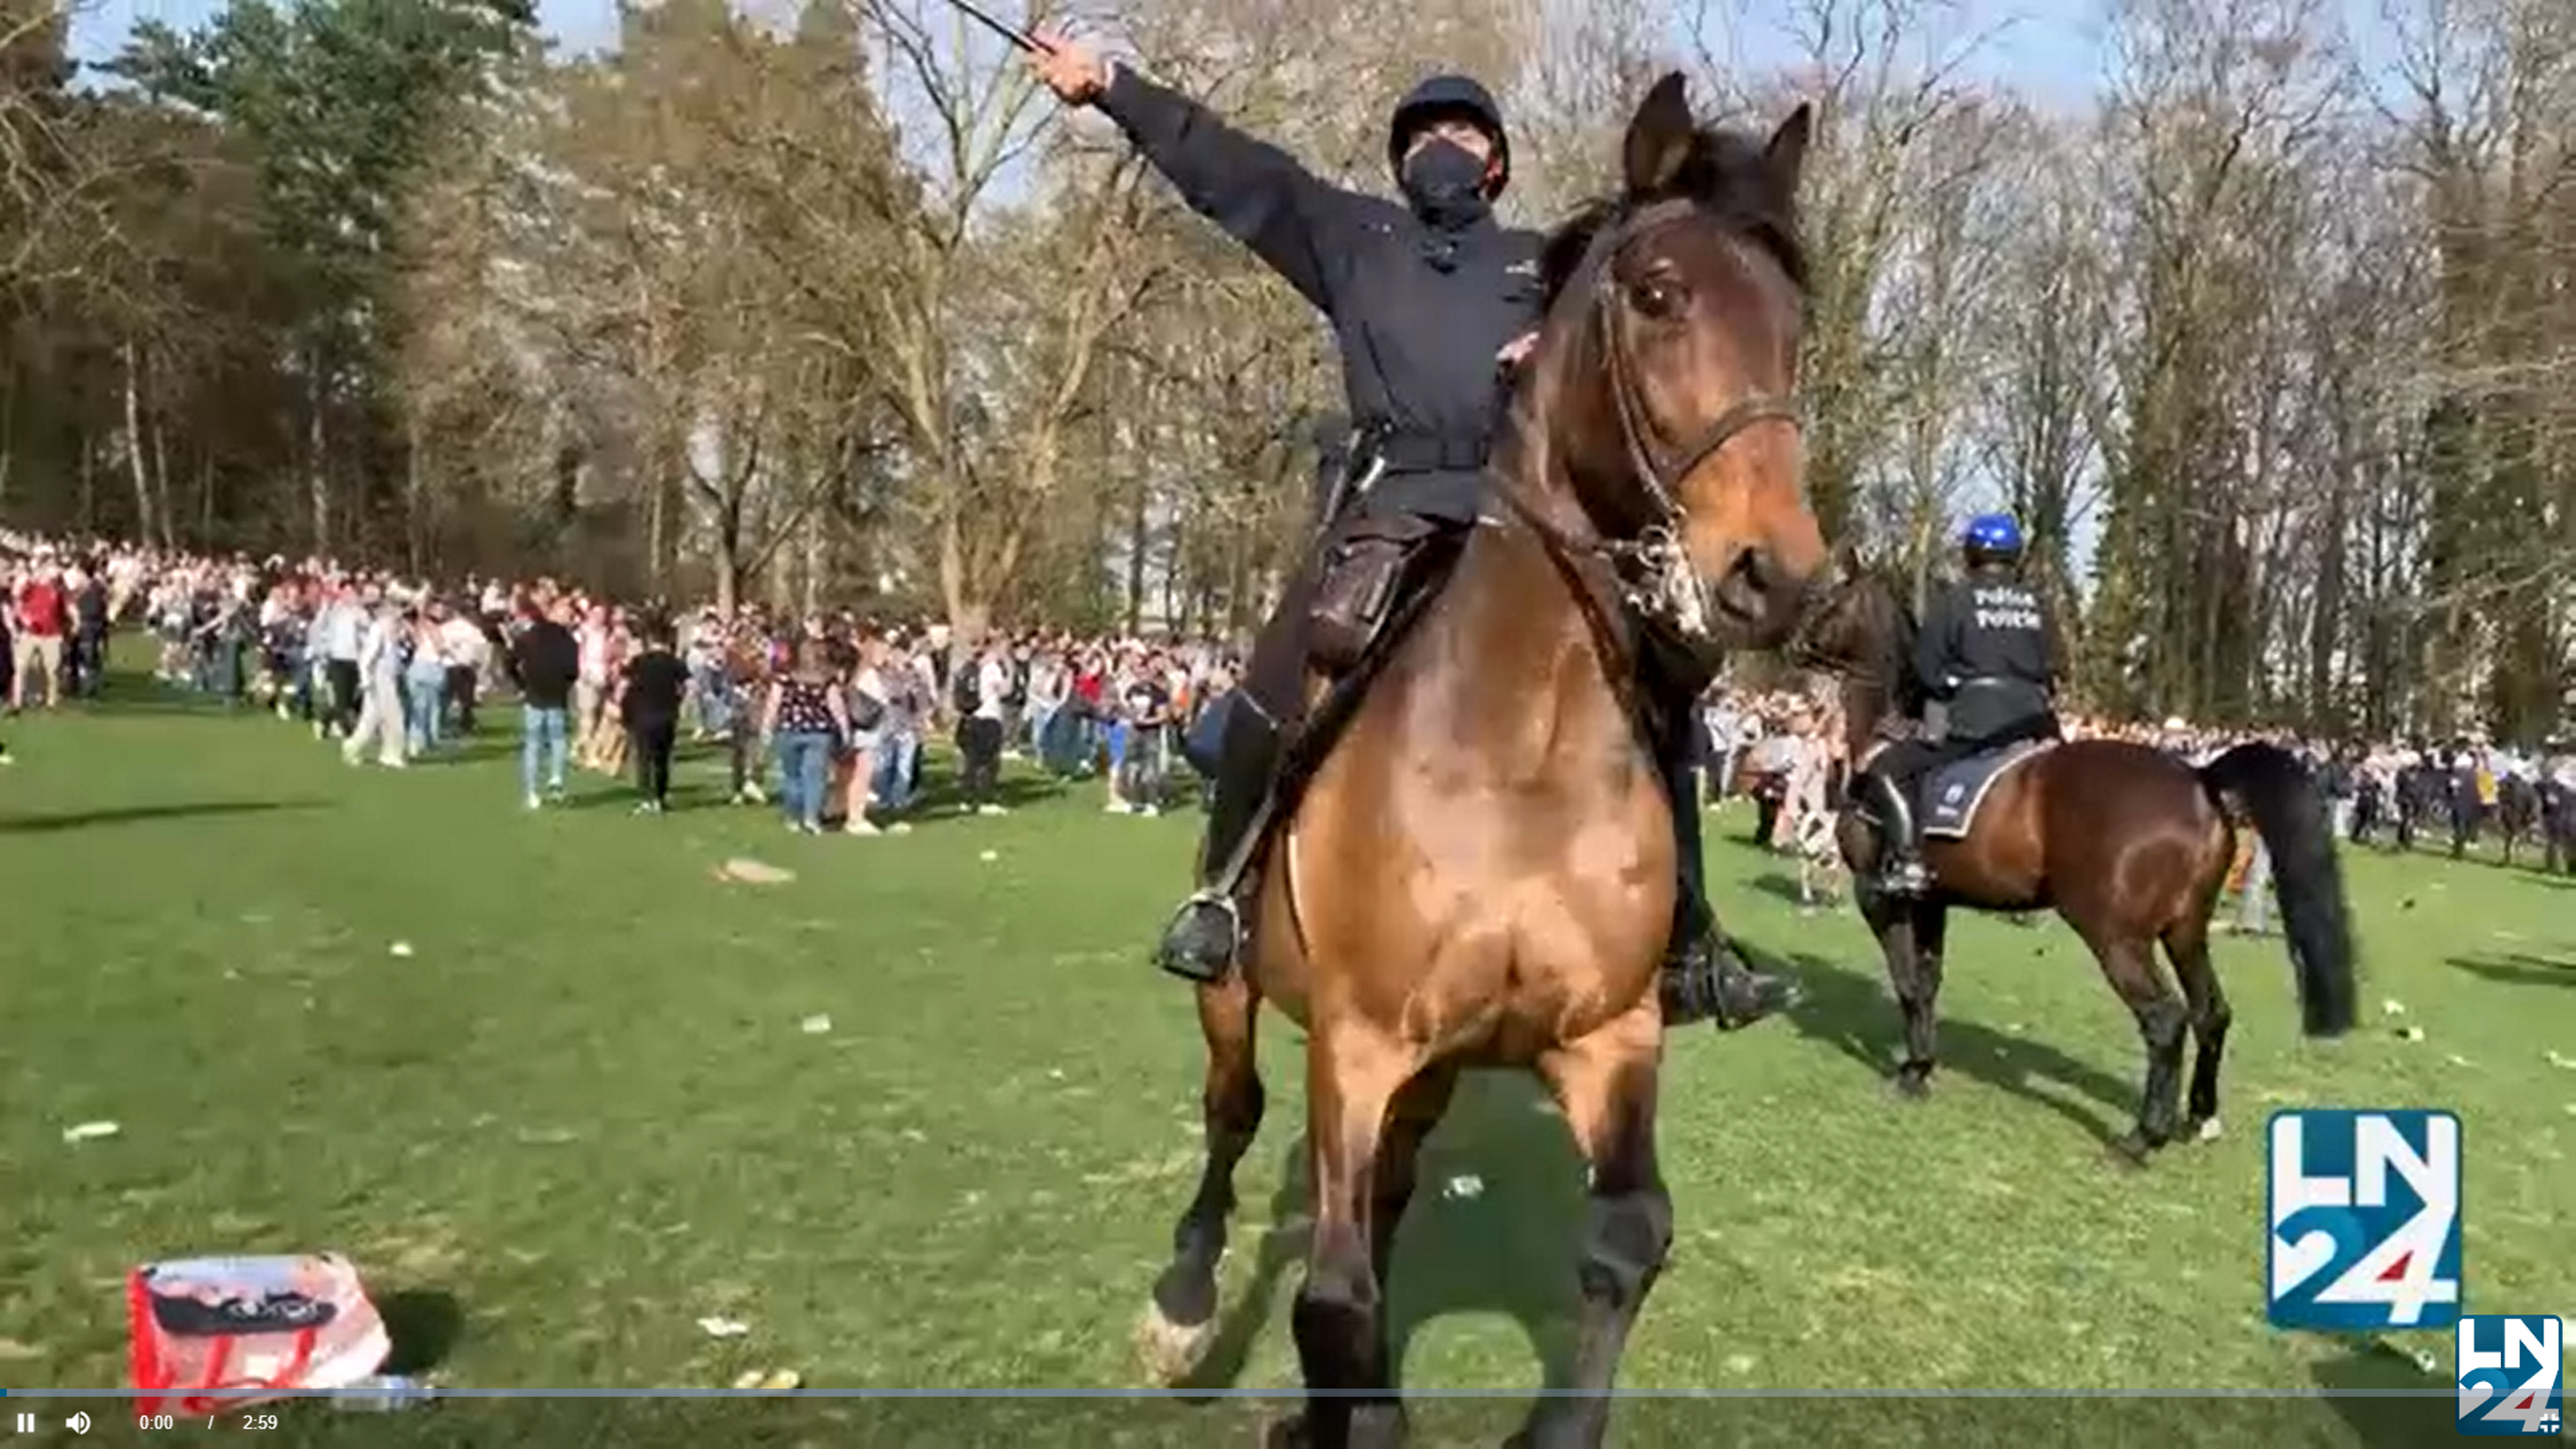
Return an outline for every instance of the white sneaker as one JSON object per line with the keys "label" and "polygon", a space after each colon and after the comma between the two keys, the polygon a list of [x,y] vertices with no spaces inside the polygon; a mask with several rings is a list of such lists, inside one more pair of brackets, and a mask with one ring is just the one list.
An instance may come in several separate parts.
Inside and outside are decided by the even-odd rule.
{"label": "white sneaker", "polygon": [[988,803],[976,807],[976,814],[986,816],[1001,816],[1009,813],[1007,808],[995,803]]}
{"label": "white sneaker", "polygon": [[1161,812],[1158,806],[1146,805],[1138,808],[1133,812],[1137,815],[1148,818],[1158,818]]}
{"label": "white sneaker", "polygon": [[1126,814],[1131,813],[1132,807],[1122,800],[1110,800],[1104,807],[1104,813],[1115,814]]}
{"label": "white sneaker", "polygon": [[876,825],[862,818],[854,817],[845,823],[842,833],[854,836],[872,836],[884,833]]}
{"label": "white sneaker", "polygon": [[543,801],[539,795],[531,793],[525,796],[524,803],[526,810],[535,811],[542,809]]}
{"label": "white sneaker", "polygon": [[912,833],[914,827],[909,821],[898,821],[885,828],[886,833],[900,836]]}

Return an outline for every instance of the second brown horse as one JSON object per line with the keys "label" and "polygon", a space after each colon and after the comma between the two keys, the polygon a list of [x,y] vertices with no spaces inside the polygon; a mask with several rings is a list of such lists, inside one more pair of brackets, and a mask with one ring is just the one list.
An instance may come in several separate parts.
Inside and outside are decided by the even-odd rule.
{"label": "second brown horse", "polygon": [[[1930,1090],[1949,913],[1954,907],[2016,913],[2052,908],[2075,929],[2136,1021],[2148,1057],[2135,1124],[2111,1144],[2122,1161],[2137,1164],[2184,1132],[2216,1134],[2220,1066],[2232,1015],[2209,950],[2210,922],[2236,849],[2232,811],[2248,814],[2271,857],[2306,1035],[2339,1036],[2355,1024],[2355,959],[2348,905],[2321,792],[2305,765],[2287,751],[2263,741],[2239,745],[2197,768],[2154,748],[2119,740],[2091,739],[2042,746],[1996,777],[1961,838],[1930,841],[1924,854],[1936,887],[1921,899],[1889,896],[1868,880],[1879,856],[1876,821],[1847,807],[1838,825],[1840,845],[1860,880],[1856,901],[1880,945],[1903,1016],[1906,1046],[1894,1079],[1901,1095],[1918,1099]],[[1911,669],[1916,623],[1892,583],[1863,570],[1801,636],[1801,653],[1843,675],[1842,699],[1852,765],[1864,769],[1888,728],[1910,724],[1923,702]],[[2186,1032],[2198,1041],[2184,1122],[2181,1067]],[[2182,992],[2178,1000],[2155,959],[2160,945]]]}

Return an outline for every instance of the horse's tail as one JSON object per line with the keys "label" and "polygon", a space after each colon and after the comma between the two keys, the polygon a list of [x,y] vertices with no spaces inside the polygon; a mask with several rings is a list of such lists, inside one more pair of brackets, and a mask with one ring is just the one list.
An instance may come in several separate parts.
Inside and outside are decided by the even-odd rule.
{"label": "horse's tail", "polygon": [[2355,956],[2347,899],[2320,789],[2302,761],[2286,750],[2263,741],[2232,747],[2199,770],[2200,780],[2213,797],[2231,794],[2243,802],[2270,857],[2307,1036],[2330,1037],[2349,1031],[2356,1022]]}

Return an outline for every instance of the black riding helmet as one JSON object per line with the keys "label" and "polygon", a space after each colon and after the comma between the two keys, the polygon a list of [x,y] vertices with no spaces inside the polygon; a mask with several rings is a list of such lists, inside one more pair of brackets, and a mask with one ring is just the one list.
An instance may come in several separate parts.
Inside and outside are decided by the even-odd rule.
{"label": "black riding helmet", "polygon": [[1499,169],[1488,194],[1497,199],[1508,185],[1510,173],[1509,146],[1499,107],[1490,92],[1476,80],[1462,75],[1446,74],[1423,79],[1397,105],[1390,123],[1388,154],[1391,171],[1401,175],[1406,148],[1414,132],[1427,122],[1446,116],[1459,116],[1471,120],[1490,135]]}

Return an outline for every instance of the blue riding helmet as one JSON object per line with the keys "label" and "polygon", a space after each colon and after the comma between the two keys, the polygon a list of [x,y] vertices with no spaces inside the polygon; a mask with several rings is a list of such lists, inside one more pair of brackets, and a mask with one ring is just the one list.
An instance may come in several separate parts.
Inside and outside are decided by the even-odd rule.
{"label": "blue riding helmet", "polygon": [[1969,554],[2011,557],[2018,556],[2024,549],[2023,536],[2015,520],[2009,514],[1991,513],[1976,516],[1967,523],[1962,535],[1962,546]]}

